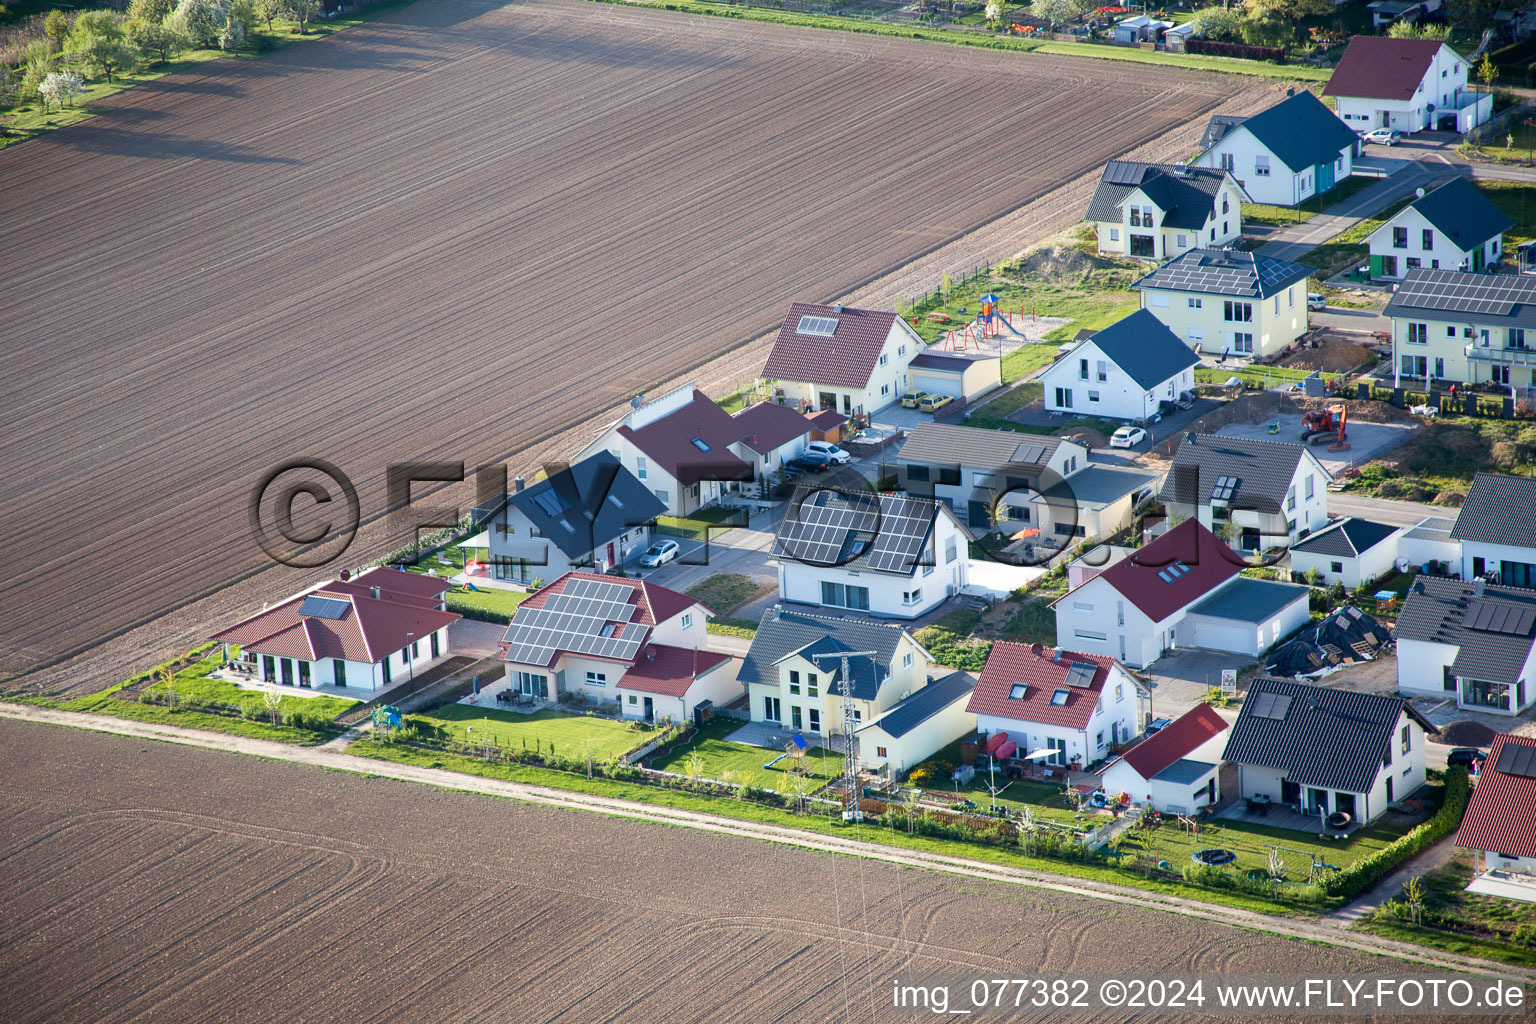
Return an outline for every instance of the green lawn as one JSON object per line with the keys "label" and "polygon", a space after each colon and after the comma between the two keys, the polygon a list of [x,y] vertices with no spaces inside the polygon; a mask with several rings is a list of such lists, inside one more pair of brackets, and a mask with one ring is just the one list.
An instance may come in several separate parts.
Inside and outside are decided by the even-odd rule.
{"label": "green lawn", "polygon": [[1237,862],[1228,868],[1242,872],[1267,868],[1269,853],[1266,843],[1306,852],[1300,853],[1281,851],[1281,856],[1289,870],[1289,879],[1305,884],[1310,861],[1306,853],[1314,853],[1326,863],[1343,868],[1400,838],[1405,830],[1365,827],[1357,829],[1345,840],[1338,843],[1320,840],[1317,831],[1308,832],[1228,820],[1200,825],[1198,835],[1191,834],[1171,818],[1165,817],[1161,826],[1151,830],[1136,829],[1127,834],[1120,844],[1123,851],[1144,853],[1169,862],[1176,871],[1191,863],[1191,855],[1200,848],[1226,848],[1237,854]]}
{"label": "green lawn", "polygon": [[750,578],[742,574],[720,573],[709,577],[686,591],[687,596],[695,598],[718,615],[727,615],[756,594],[759,588]]}
{"label": "green lawn", "polygon": [[650,727],[637,728],[609,719],[545,709],[529,714],[455,703],[438,707],[428,714],[410,716],[442,727],[445,738],[460,742],[491,739],[503,746],[553,752],[561,756],[580,757],[587,753],[585,743],[592,743],[591,756],[603,762],[643,744]]}
{"label": "green lawn", "polygon": [[[1309,376],[1313,371],[1287,367],[1263,365],[1252,365],[1245,367],[1196,367],[1195,378],[1197,383],[1223,384],[1234,375],[1250,385],[1266,389],[1287,383],[1298,382]],[[1338,376],[1338,374],[1325,372],[1321,375],[1326,379]]]}
{"label": "green lawn", "polygon": [[[731,719],[718,718],[705,725],[689,743],[676,747],[650,766],[657,770],[687,775],[690,754],[696,751],[703,759],[703,776],[721,781],[730,772],[734,780],[789,794],[791,774],[784,768],[792,760],[787,757],[770,770],[763,767],[782,753],[772,749],[728,741],[724,737],[739,728],[741,723]],[[816,788],[837,776],[842,769],[842,759],[837,753],[815,746],[808,751],[804,763],[810,768],[809,777],[816,781]]]}
{"label": "green lawn", "polygon": [[1504,235],[1504,245],[1512,254],[1516,245],[1536,238],[1536,185],[1526,182],[1482,180],[1477,182],[1477,188],[1514,222],[1514,226]]}
{"label": "green lawn", "polygon": [[1232,73],[1285,80],[1323,82],[1332,76],[1330,69],[1291,64],[1283,65],[1227,57],[1153,52],[1126,46],[1068,42],[1048,42],[1040,45],[1038,52],[1173,66],[1196,70]]}
{"label": "green lawn", "polygon": [[[509,622],[517,607],[529,595],[521,591],[514,591],[477,584],[477,590],[471,591],[457,585],[450,588],[446,596],[448,610],[479,620],[505,623]],[[450,543],[439,552],[424,556],[416,565],[407,565],[408,571],[445,577],[456,575],[463,570],[466,559],[466,550],[483,558],[487,556],[483,549],[475,550],[459,548],[456,543]]]}
{"label": "green lawn", "polygon": [[656,516],[657,536],[681,537],[701,541],[720,536],[724,528],[736,528],[744,524],[744,516],[742,510],[718,507],[693,511],[688,517]]}
{"label": "green lawn", "polygon": [[[1026,780],[1010,781],[1000,774],[996,781],[1000,791],[994,799],[988,787],[989,773],[978,771],[969,785],[962,785],[957,789],[960,796],[970,799],[983,811],[994,805],[1000,805],[1017,814],[1027,811],[1036,818],[1076,829],[1089,830],[1110,819],[1096,814],[1076,814],[1067,802],[1064,787]],[[956,792],[954,783],[950,783],[945,792]]]}
{"label": "green lawn", "polygon": [[1285,207],[1262,204],[1243,204],[1241,208],[1244,223],[1282,226],[1307,221],[1328,208],[1345,201],[1360,191],[1377,183],[1379,178],[1353,174],[1327,193],[1311,197],[1295,207]]}

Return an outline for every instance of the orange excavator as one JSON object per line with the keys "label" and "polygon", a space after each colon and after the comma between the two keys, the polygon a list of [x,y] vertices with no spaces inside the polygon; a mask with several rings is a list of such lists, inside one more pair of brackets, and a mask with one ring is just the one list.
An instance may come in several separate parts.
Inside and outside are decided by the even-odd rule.
{"label": "orange excavator", "polygon": [[1347,421],[1347,406],[1337,405],[1324,409],[1309,410],[1303,414],[1300,437],[1303,442],[1312,445],[1318,445],[1334,439],[1334,443],[1330,445],[1330,450],[1344,450],[1348,448],[1346,427]]}

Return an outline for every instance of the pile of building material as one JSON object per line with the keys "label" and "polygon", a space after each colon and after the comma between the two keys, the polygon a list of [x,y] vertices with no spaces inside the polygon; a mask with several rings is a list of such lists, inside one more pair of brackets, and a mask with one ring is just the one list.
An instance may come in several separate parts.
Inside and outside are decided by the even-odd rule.
{"label": "pile of building material", "polygon": [[1318,678],[1345,664],[1374,660],[1392,640],[1390,630],[1352,604],[1335,610],[1315,625],[1308,627],[1273,653],[1266,670],[1270,675],[1293,678]]}

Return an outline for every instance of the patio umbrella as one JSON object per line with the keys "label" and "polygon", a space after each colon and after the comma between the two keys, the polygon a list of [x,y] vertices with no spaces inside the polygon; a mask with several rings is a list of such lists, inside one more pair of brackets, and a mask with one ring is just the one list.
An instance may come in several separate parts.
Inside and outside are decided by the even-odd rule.
{"label": "patio umbrella", "polygon": [[1038,760],[1048,758],[1055,752],[1049,748],[1041,748],[1032,751],[1025,755],[1023,755],[1024,759],[1031,760]]}
{"label": "patio umbrella", "polygon": [[478,680],[478,674],[472,679],[472,690],[474,695],[478,696],[480,692],[480,688]]}
{"label": "patio umbrella", "polygon": [[1039,535],[1042,531],[1037,528],[1026,528],[1018,531],[1010,536],[1010,540],[1018,540]]}

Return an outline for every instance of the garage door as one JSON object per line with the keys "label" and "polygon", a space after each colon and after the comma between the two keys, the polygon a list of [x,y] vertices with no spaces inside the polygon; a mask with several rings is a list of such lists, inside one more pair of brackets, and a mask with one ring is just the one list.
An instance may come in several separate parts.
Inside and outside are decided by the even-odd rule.
{"label": "garage door", "polygon": [[1189,616],[1194,623],[1194,646],[1228,652],[1250,654],[1256,653],[1256,636],[1257,626],[1253,624],[1204,616]]}
{"label": "garage door", "polygon": [[936,375],[914,372],[911,377],[912,385],[916,390],[945,394],[957,399],[963,397],[961,380],[957,376],[945,375]]}

